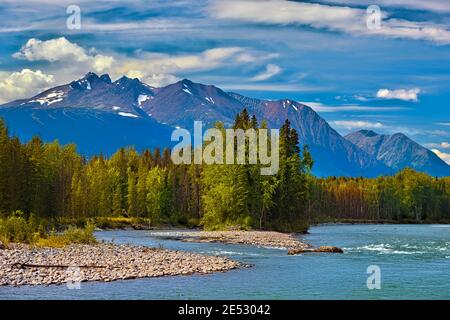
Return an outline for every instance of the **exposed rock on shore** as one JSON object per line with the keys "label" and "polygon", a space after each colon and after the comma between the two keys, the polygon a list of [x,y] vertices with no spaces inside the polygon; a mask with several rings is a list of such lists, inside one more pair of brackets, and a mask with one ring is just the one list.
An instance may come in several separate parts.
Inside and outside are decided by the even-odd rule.
{"label": "exposed rock on shore", "polygon": [[322,252],[333,253],[343,253],[343,251],[341,248],[330,246],[320,246],[319,248],[301,249],[292,249],[288,250],[288,255],[294,255],[304,253],[318,252],[318,253]]}
{"label": "exposed rock on shore", "polygon": [[[71,245],[64,248],[30,248],[24,245],[15,245],[12,250],[0,250],[0,286],[9,285],[39,285],[62,284],[72,281],[103,281],[107,282],[115,280],[165,276],[172,275],[206,274],[214,272],[221,272],[237,268],[240,264],[225,258],[184,252],[125,245],[103,244],[96,245]],[[72,279],[76,270],[76,279]]]}

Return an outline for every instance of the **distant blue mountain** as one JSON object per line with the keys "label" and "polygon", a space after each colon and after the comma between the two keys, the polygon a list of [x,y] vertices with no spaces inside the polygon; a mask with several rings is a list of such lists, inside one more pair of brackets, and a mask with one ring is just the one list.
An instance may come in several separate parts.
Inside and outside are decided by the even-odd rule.
{"label": "distant blue mountain", "polygon": [[101,153],[109,155],[115,152],[120,148],[126,146],[134,146],[138,149],[161,147],[171,147],[170,136],[174,128],[157,122],[140,109],[140,103],[153,96],[153,88],[142,83],[138,80],[124,77],[112,83],[108,74],[100,77],[93,73],[89,73],[84,77],[69,84],[49,89],[29,99],[17,100],[0,106],[0,116],[4,118],[12,134],[17,136],[25,142],[35,135],[39,135],[44,141],[52,141],[56,139],[63,143],[76,143],[80,152],[87,156]]}
{"label": "distant blue mountain", "polygon": [[433,152],[420,145],[402,133],[398,133],[391,135],[382,135],[370,130],[361,130],[350,134],[344,137],[389,167],[396,171],[409,167],[421,172],[425,172],[434,176],[450,176],[450,166],[448,165]]}
{"label": "distant blue mountain", "polygon": [[42,110],[26,108],[12,108],[10,109],[0,109],[0,115],[7,123],[11,133],[17,136],[23,141],[27,141],[36,135],[40,136],[44,141],[49,142],[56,140],[63,144],[76,143],[79,152],[86,156],[91,156],[97,154],[111,155],[122,147],[132,146],[141,151],[147,148],[158,148],[171,147],[170,138],[173,128],[159,123],[149,117],[135,118],[119,116],[113,113],[96,110],[89,110],[85,108],[67,108]]}
{"label": "distant blue mountain", "polygon": [[337,175],[350,176],[375,176],[394,173],[397,169],[389,166],[377,159],[374,155],[341,136],[328,123],[309,107],[298,102],[286,99],[274,101],[249,98],[236,93],[226,92],[214,86],[195,83],[186,79],[162,88],[154,88],[134,79],[123,77],[113,83],[108,75],[99,76],[93,73],[89,73],[84,77],[68,84],[49,89],[29,99],[16,100],[0,106],[0,116],[5,119],[12,133],[24,140],[28,140],[34,135],[39,135],[46,141],[57,139],[62,143],[75,142],[82,153],[89,156],[100,153],[110,155],[122,146],[135,146],[138,150],[157,147],[171,147],[170,134],[175,127],[182,127],[191,130],[194,120],[201,120],[209,127],[219,120],[228,125],[232,124],[237,113],[246,107],[250,114],[255,114],[259,121],[265,120],[271,128],[279,128],[287,118],[297,131],[302,145],[308,145],[315,161],[314,173],[321,176]]}

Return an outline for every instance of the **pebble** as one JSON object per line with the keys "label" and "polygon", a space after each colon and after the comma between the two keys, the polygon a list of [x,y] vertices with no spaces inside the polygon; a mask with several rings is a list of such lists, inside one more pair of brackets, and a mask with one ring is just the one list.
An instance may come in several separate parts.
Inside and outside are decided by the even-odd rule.
{"label": "pebble", "polygon": [[[35,265],[50,265],[80,267],[78,276],[80,281],[102,281],[107,282],[118,280],[178,275],[205,274],[216,272],[223,272],[240,267],[239,263],[223,257],[210,256],[193,253],[127,245],[119,245],[107,243],[92,245],[72,245],[57,249],[51,248],[35,248],[24,245],[15,245],[8,249],[0,250],[0,286],[42,285],[63,284],[76,279],[72,268],[30,267],[20,268],[13,265],[17,263]],[[84,267],[82,266],[99,266],[104,268]]]}
{"label": "pebble", "polygon": [[152,234],[162,236],[166,238],[173,238],[188,242],[215,242],[235,244],[243,244],[264,247],[288,249],[306,249],[312,247],[308,244],[300,241],[296,238],[297,234],[287,233],[283,233],[272,231],[188,231],[184,232],[168,232],[170,233],[155,232]]}

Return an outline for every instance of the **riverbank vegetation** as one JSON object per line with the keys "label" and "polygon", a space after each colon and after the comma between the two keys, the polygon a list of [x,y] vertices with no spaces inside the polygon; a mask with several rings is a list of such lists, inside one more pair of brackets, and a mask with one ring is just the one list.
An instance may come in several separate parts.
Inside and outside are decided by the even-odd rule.
{"label": "riverbank vegetation", "polygon": [[332,177],[324,179],[310,178],[308,185],[310,204],[308,211],[309,221],[322,222],[336,221],[341,222],[367,222],[438,223],[450,223],[450,177],[436,178],[407,168],[392,176],[385,176],[371,179],[361,178]]}
{"label": "riverbank vegetation", "polygon": [[[21,143],[18,138],[10,136],[4,124],[0,120],[0,208],[2,229],[24,218],[30,226],[23,225],[23,232],[33,235],[39,234],[41,239],[50,239],[51,228],[39,225],[40,221],[61,222],[84,228],[86,221],[93,218],[98,227],[111,228],[132,224],[152,226],[165,225],[202,226],[206,229],[213,230],[232,228],[249,229],[266,229],[282,231],[306,231],[309,223],[330,221],[357,220],[409,222],[450,222],[450,178],[436,178],[407,169],[395,175],[371,179],[335,177],[317,178],[310,173],[314,162],[306,148],[300,148],[297,134],[287,120],[280,131],[280,168],[278,174],[273,176],[261,176],[260,165],[174,165],[171,161],[169,150],[147,150],[139,153],[132,148],[123,148],[109,158],[100,155],[87,159],[77,153],[75,145],[61,146],[58,142],[44,143],[37,137],[26,143]],[[260,124],[244,110],[236,118],[234,128],[265,128],[265,123]],[[37,241],[29,235],[23,236],[20,227],[17,238],[11,238],[8,232],[2,230],[4,241]],[[22,218],[10,214],[18,210],[24,213]]]}
{"label": "riverbank vegetation", "polygon": [[95,225],[91,221],[87,221],[83,227],[76,227],[70,225],[59,231],[55,230],[55,223],[46,219],[39,219],[34,214],[26,215],[22,211],[17,211],[6,217],[0,219],[0,241],[5,245],[12,243],[23,243],[33,245],[39,247],[62,247],[68,244],[93,244],[97,242],[94,236]]}
{"label": "riverbank vegetation", "polygon": [[[306,177],[313,163],[307,149],[303,150],[303,157],[299,156],[298,136],[287,121],[280,131],[280,170],[276,176],[261,176],[259,165],[172,165],[169,150],[144,151],[140,154],[131,148],[122,149],[108,159],[100,155],[87,160],[78,154],[74,145],[61,146],[58,142],[45,144],[37,137],[22,145],[16,137],[11,138],[3,124],[0,128],[0,211],[6,213],[18,210],[28,213],[34,213],[37,218],[82,220],[89,217],[98,218],[107,217],[146,218],[151,226],[166,224],[195,226],[202,225],[207,229],[221,229],[233,226],[246,229],[254,227],[288,231],[306,231],[307,225],[304,215]],[[257,121],[244,111],[236,117],[235,128],[258,128]]]}

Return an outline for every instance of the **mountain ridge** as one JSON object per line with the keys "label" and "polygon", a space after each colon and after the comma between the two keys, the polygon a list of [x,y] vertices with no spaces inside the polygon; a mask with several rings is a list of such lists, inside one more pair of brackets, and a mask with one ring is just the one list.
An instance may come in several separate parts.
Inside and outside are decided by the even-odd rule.
{"label": "mountain ridge", "polygon": [[359,130],[344,137],[391,168],[397,171],[409,167],[418,171],[425,172],[434,176],[445,176],[450,175],[450,166],[448,165],[434,153],[411,139],[403,133],[399,132],[390,135],[386,134],[379,134],[371,130]]}
{"label": "mountain ridge", "polygon": [[[394,173],[393,169],[362,148],[342,136],[311,108],[306,105],[290,99],[268,100],[247,97],[237,93],[224,91],[213,85],[205,85],[184,79],[164,87],[154,88],[140,81],[123,76],[113,82],[108,74],[100,75],[90,72],[83,77],[67,84],[48,89],[28,99],[21,99],[0,105],[0,115],[6,118],[8,123],[20,137],[26,139],[34,132],[42,135],[47,139],[64,137],[61,142],[76,142],[82,152],[88,149],[87,154],[103,152],[102,147],[110,150],[119,146],[119,142],[141,149],[153,146],[171,146],[169,131],[176,127],[182,127],[192,131],[194,121],[202,120],[205,126],[211,126],[217,121],[221,121],[227,126],[232,124],[237,113],[245,108],[260,121],[266,121],[271,128],[279,128],[287,118],[297,131],[302,145],[308,145],[316,164],[313,172],[320,176],[338,175],[351,176],[375,176]],[[55,121],[68,122],[72,128],[76,125],[66,118],[68,114],[85,120],[89,128],[95,128],[97,118],[100,127],[111,133],[111,139],[93,137],[85,142],[86,136],[73,134],[67,135],[62,128],[60,133],[53,128],[61,126]],[[128,126],[130,121],[136,121],[136,128]],[[108,123],[117,127],[115,131],[108,127]],[[153,142],[145,143],[145,137],[150,134],[147,138]]]}

